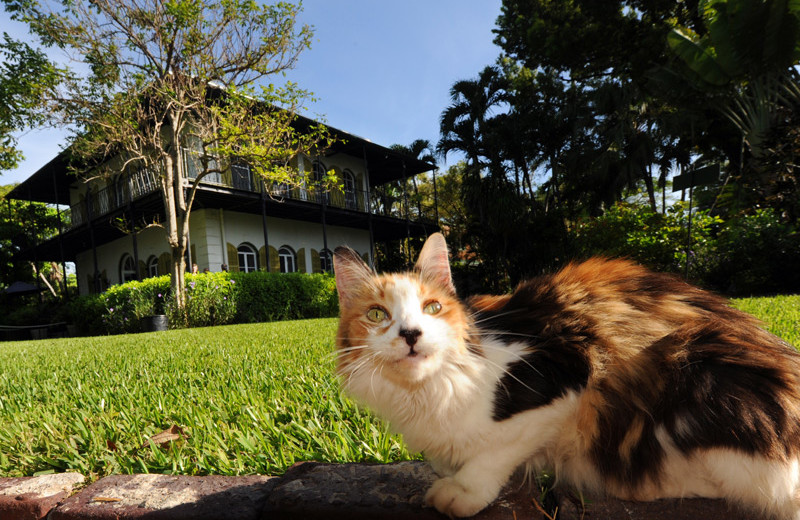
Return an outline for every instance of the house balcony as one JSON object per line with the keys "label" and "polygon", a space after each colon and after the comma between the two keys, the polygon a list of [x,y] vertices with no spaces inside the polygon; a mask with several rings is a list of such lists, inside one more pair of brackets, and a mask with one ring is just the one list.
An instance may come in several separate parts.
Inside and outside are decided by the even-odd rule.
{"label": "house balcony", "polygon": [[[437,229],[437,214],[434,204],[424,203],[411,193],[405,192],[397,182],[373,187],[368,191],[349,187],[335,188],[325,191],[311,187],[292,187],[277,183],[268,184],[261,181],[245,166],[234,166],[226,175],[210,175],[202,179],[198,188],[193,208],[220,208],[255,213],[261,212],[262,198],[270,216],[306,220],[318,220],[320,212],[325,212],[329,223],[366,228],[369,220],[395,228],[393,232],[378,230],[376,239],[398,238],[419,233],[418,227],[423,225],[426,232]],[[160,190],[161,181],[156,171],[143,169],[103,189],[85,192],[80,201],[61,212],[64,232],[85,226],[89,222],[106,222],[135,208],[139,214],[151,214],[163,212]],[[413,234],[402,230],[402,225],[415,227]],[[189,178],[186,185],[187,191],[193,179]]]}

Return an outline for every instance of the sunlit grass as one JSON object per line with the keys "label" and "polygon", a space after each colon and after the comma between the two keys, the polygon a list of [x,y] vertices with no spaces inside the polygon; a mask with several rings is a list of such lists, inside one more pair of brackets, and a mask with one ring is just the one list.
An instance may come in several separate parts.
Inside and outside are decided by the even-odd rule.
{"label": "sunlit grass", "polygon": [[732,301],[736,307],[755,316],[761,320],[769,331],[785,340],[800,350],[800,295],[782,295],[773,297],[747,298],[739,299]]}
{"label": "sunlit grass", "polygon": [[[112,473],[249,474],[280,474],[296,461],[309,460],[337,462],[406,460],[411,456],[385,426],[342,396],[333,373],[333,351],[336,319],[327,319],[169,331],[159,333],[0,344],[0,476],[32,475],[38,472],[76,470],[94,478]],[[147,439],[176,425],[186,437],[160,446]]]}

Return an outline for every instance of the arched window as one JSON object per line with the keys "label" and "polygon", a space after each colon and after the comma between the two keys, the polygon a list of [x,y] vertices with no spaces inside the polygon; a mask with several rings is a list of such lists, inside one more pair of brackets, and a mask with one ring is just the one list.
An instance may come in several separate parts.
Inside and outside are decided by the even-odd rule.
{"label": "arched window", "polygon": [[319,252],[320,263],[320,267],[323,272],[333,273],[333,269],[332,254],[330,250],[324,249]]}
{"label": "arched window", "polygon": [[241,272],[252,272],[258,270],[258,256],[255,248],[251,244],[243,243],[237,247],[239,270]]}
{"label": "arched window", "polygon": [[284,245],[278,251],[279,260],[280,264],[280,272],[285,273],[292,273],[296,271],[297,267],[296,255],[294,251],[288,246]]}
{"label": "arched window", "polygon": [[146,264],[147,268],[147,273],[148,277],[155,277],[159,275],[158,268],[158,259],[155,255],[151,255],[148,259]]}
{"label": "arched window", "polygon": [[130,254],[124,253],[121,259],[119,271],[120,275],[120,282],[124,283],[138,279],[137,277],[136,265],[133,258]]}
{"label": "arched window", "polygon": [[343,173],[343,178],[345,201],[346,208],[351,209],[357,209],[357,202],[355,178],[352,172],[346,169]]}

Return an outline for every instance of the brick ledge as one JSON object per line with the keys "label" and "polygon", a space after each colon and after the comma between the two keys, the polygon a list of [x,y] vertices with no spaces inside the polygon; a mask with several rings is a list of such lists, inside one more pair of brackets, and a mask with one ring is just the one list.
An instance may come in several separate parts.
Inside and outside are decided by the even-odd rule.
{"label": "brick ledge", "polygon": [[[0,478],[0,520],[123,520],[146,519],[151,520],[259,520],[291,518],[342,520],[377,518],[394,520],[415,519],[441,519],[445,517],[428,508],[422,508],[424,493],[435,478],[429,466],[421,462],[404,462],[384,465],[354,464],[337,465],[309,462],[296,465],[281,477],[257,476],[229,477],[225,476],[135,475],[114,475],[103,478],[84,488],[78,489],[84,481],[83,475],[71,473],[19,478]],[[702,518],[706,520],[756,520],[718,500],[698,499],[670,500],[642,503],[605,499],[586,499],[579,501],[567,493],[555,492],[559,509],[558,520],[677,520]],[[538,510],[532,499],[539,498],[524,485],[516,482],[507,488],[495,503],[475,517],[480,520],[521,519],[545,520],[545,515]]]}

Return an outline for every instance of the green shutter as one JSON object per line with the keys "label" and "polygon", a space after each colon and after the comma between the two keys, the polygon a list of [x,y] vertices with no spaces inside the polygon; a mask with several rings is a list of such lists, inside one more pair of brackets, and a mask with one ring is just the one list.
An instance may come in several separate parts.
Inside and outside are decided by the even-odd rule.
{"label": "green shutter", "polygon": [[228,267],[230,272],[239,272],[238,257],[238,252],[237,247],[230,243],[227,243],[228,263]]}
{"label": "green shutter", "polygon": [[266,248],[267,247],[263,246],[259,249],[258,253],[259,257],[258,261],[259,261],[258,267],[260,271],[261,270],[265,271],[267,270],[266,249]]}
{"label": "green shutter", "polygon": [[278,252],[273,246],[269,246],[269,254],[270,268],[271,272],[280,272],[280,265]]}
{"label": "green shutter", "polygon": [[297,272],[307,273],[306,267],[305,248],[301,248],[296,252],[297,260]]}
{"label": "green shutter", "polygon": [[140,279],[144,280],[144,279],[148,277],[147,268],[146,264],[143,260],[139,260],[138,266],[140,275]]}
{"label": "green shutter", "polygon": [[322,271],[320,257],[319,252],[311,248],[311,255],[312,273],[321,273]]}
{"label": "green shutter", "polygon": [[170,253],[165,252],[158,256],[158,265],[159,275],[163,275],[170,274],[171,272],[172,258]]}
{"label": "green shutter", "polygon": [[[196,249],[194,244],[192,244],[191,246],[190,244],[191,261],[193,264],[197,264],[199,272],[201,272],[200,266],[197,263]],[[191,272],[192,268],[191,264],[188,268],[189,272]]]}

